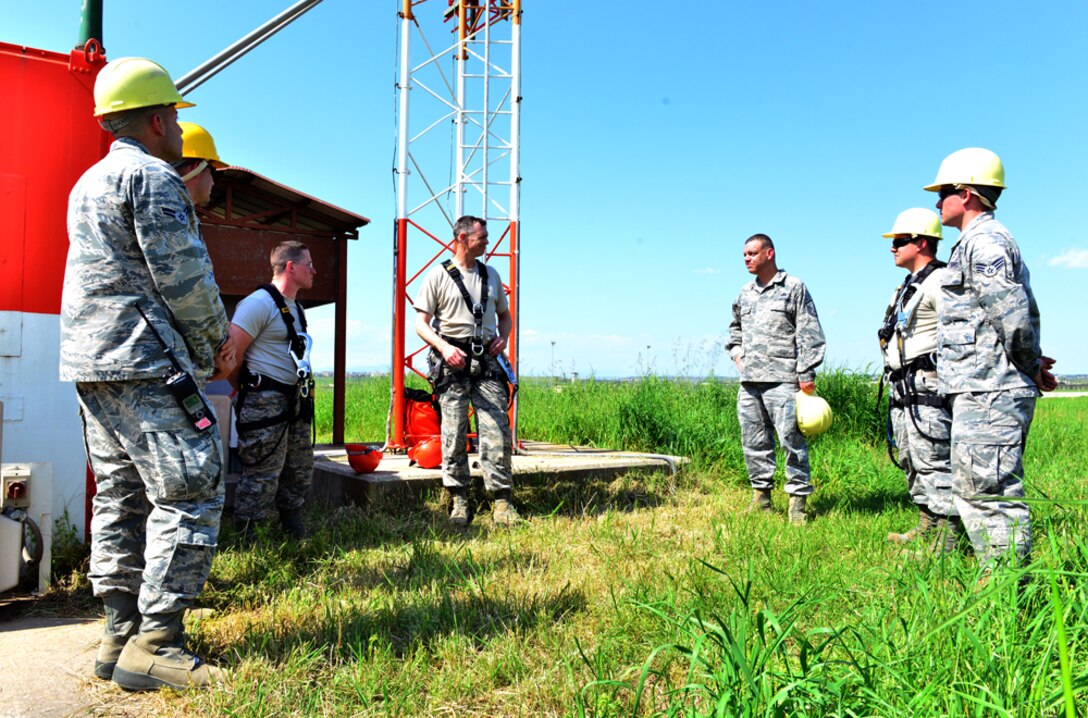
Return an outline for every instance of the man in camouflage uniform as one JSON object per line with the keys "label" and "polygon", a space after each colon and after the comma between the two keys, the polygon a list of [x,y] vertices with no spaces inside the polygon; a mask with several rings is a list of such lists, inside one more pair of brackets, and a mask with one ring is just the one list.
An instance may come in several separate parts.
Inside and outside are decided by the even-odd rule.
{"label": "man in camouflage uniform", "polygon": [[988,569],[1010,549],[1016,550],[1010,560],[1025,563],[1031,548],[1030,510],[1024,498],[1022,456],[1039,392],[1052,390],[1057,384],[1049,370],[1054,363],[1040,351],[1040,313],[1030,286],[1029,272],[1009,231],[993,215],[1004,186],[1004,170],[999,158],[987,149],[969,148],[950,154],[942,163],[934,183],[924,188],[940,194],[937,204],[943,225],[961,230],[946,269],[941,272],[938,337],[938,389],[951,400],[953,498],[982,567]]}
{"label": "man in camouflage uniform", "polygon": [[919,509],[918,526],[904,533],[889,533],[888,540],[894,543],[908,543],[924,536],[934,538],[932,549],[951,551],[956,546],[963,527],[952,504],[950,450],[951,413],[946,400],[937,393],[936,359],[939,283],[940,269],[946,265],[935,258],[942,233],[939,217],[929,209],[913,208],[899,214],[891,231],[882,236],[892,239],[892,252],[896,266],[910,272],[892,295],[879,336],[890,395],[890,417],[900,464],[905,472],[912,500]]}
{"label": "man in camouflage uniform", "polygon": [[[208,414],[201,384],[212,375],[225,376],[234,364],[233,342],[188,192],[170,163],[181,158],[182,141],[176,108],[186,106],[163,67],[143,58],[120,58],[104,66],[95,83],[96,117],[116,137],[107,156],[84,173],[71,192],[68,213],[69,251],[62,295],[60,379],[76,383],[89,460],[97,483],[92,515],[90,581],[105,607],[106,629],[96,660],[95,674],[131,690],[206,686],[222,680],[223,674],[184,649],[183,614],[201,591],[212,565],[223,501],[220,436]],[[190,405],[186,412],[163,381],[186,375]]]}
{"label": "man in camouflage uniform", "polygon": [[[287,316],[297,336],[304,332],[304,315],[297,299],[297,292],[312,288],[316,272],[310,252],[304,243],[291,240],[279,243],[270,256],[273,274],[271,284],[258,289],[240,302],[233,316],[230,332],[243,363],[232,378],[232,384],[241,390],[236,405],[238,417],[238,449],[243,468],[234,499],[234,518],[248,537],[252,536],[255,525],[270,518],[277,509],[284,529],[298,540],[308,537],[301,512],[312,482],[314,458],[311,442],[312,410],[311,377],[299,375],[300,366],[292,355]],[[273,294],[267,286],[279,292],[289,315],[282,314]]]}
{"label": "man in camouflage uniform", "polygon": [[806,522],[806,499],[812,492],[807,443],[797,424],[795,393],[799,390],[809,394],[815,393],[815,370],[823,361],[825,340],[813,301],[804,284],[798,279],[777,268],[773,242],[766,234],[754,234],[744,243],[745,268],[756,278],[744,286],[733,305],[729,339],[726,348],[736,365],[741,379],[737,403],[745,459],[753,491],[753,499],[748,511],[770,511],[775,467],[773,428],[786,454],[786,493],[790,496],[789,515],[791,523],[800,524]]}
{"label": "man in camouflage uniform", "polygon": [[[470,401],[477,417],[480,462],[486,489],[493,499],[493,523],[510,526],[521,520],[512,503],[511,435],[507,413],[509,396],[507,379],[498,358],[505,348],[512,326],[512,318],[497,270],[476,260],[484,255],[489,240],[485,220],[465,215],[454,223],[453,260],[431,268],[415,300],[417,334],[432,347],[432,378],[441,408],[443,484],[452,495],[451,524],[460,529],[468,525],[472,517],[468,499],[470,476],[465,446],[468,429],[468,410]],[[451,272],[455,270],[462,279],[465,295]]]}

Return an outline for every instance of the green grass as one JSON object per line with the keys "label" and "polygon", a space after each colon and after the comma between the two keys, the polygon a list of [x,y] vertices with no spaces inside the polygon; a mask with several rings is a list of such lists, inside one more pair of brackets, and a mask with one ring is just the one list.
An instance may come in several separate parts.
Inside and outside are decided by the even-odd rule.
{"label": "green grass", "polygon": [[[269,532],[256,546],[242,547],[227,527],[202,602],[216,613],[190,627],[197,649],[234,672],[231,690],[168,696],[150,712],[218,716],[1083,716],[1088,697],[1088,522],[1084,496],[1088,448],[1088,398],[1041,400],[1028,445],[1026,468],[1035,526],[1034,562],[1021,572],[1000,572],[980,591],[976,563],[971,557],[909,559],[884,542],[885,534],[914,523],[903,479],[886,458],[872,382],[842,373],[820,376],[819,389],[836,410],[835,426],[812,444],[815,521],[796,529],[785,524],[783,494],[775,492],[776,515],[752,516],[738,512],[748,499],[737,436],[734,386],[646,379],[636,383],[527,384],[522,391],[521,434],[527,438],[691,455],[694,468],[679,477],[624,478],[610,483],[518,487],[515,497],[532,522],[514,530],[493,530],[481,516],[466,535],[448,530],[437,499],[395,510],[351,507],[311,510],[314,540],[300,549]],[[349,386],[350,440],[382,441],[389,393],[377,379]]]}

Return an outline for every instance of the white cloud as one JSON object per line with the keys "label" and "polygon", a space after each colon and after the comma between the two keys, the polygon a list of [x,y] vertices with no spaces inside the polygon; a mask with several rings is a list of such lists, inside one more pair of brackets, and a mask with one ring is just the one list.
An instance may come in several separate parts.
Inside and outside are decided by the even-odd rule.
{"label": "white cloud", "polygon": [[1056,257],[1049,259],[1049,266],[1062,266],[1073,269],[1088,269],[1088,249],[1070,249]]}
{"label": "white cloud", "polygon": [[716,275],[720,273],[718,269],[710,267],[698,269],[693,270],[693,273],[699,275]]}

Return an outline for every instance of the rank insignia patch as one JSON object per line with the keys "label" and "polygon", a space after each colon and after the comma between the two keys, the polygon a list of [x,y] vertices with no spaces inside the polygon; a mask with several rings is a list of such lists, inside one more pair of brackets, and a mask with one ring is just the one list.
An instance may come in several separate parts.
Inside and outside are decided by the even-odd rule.
{"label": "rank insignia patch", "polygon": [[1000,257],[989,263],[975,263],[974,268],[976,273],[989,277],[994,277],[1005,267],[1005,257]]}

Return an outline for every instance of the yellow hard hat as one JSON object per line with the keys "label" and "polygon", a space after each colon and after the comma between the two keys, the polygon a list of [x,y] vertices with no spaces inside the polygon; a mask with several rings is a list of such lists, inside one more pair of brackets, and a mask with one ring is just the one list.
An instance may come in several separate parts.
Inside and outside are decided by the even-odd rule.
{"label": "yellow hard hat", "polygon": [[182,128],[183,146],[182,158],[191,159],[202,159],[207,161],[212,167],[219,168],[227,167],[227,164],[221,161],[212,136],[201,126],[195,123],[182,121],[177,124]]}
{"label": "yellow hard hat", "polygon": [[965,148],[948,155],[941,164],[934,182],[923,188],[928,191],[938,192],[942,186],[960,185],[990,186],[1004,189],[1005,172],[1000,158],[992,151],[982,148]]}
{"label": "yellow hard hat", "polygon": [[832,411],[829,405],[823,398],[798,391],[795,395],[797,423],[800,430],[804,436],[811,438],[823,433],[831,426],[833,419]]}
{"label": "yellow hard hat", "polygon": [[942,239],[942,227],[940,219],[936,213],[926,208],[911,208],[900,213],[897,217],[891,230],[881,236],[889,238],[899,235],[909,235],[913,237],[923,236]]}
{"label": "yellow hard hat", "polygon": [[94,85],[95,117],[128,110],[163,105],[173,105],[178,108],[194,107],[193,103],[185,102],[166,70],[160,65],[146,58],[124,57],[108,62],[98,74]]}

